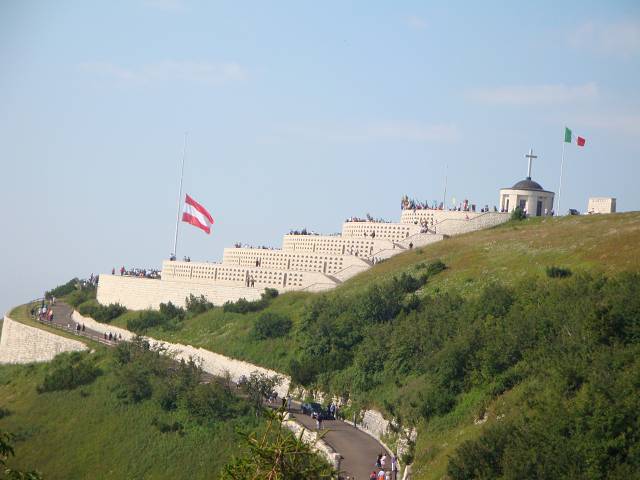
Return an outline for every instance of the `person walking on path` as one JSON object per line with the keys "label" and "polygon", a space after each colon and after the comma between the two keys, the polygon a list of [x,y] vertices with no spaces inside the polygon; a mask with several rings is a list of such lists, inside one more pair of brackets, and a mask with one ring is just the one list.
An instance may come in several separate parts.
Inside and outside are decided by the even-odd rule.
{"label": "person walking on path", "polygon": [[392,454],[391,461],[391,468],[392,476],[393,480],[396,480],[399,468],[398,467],[398,460],[396,456]]}

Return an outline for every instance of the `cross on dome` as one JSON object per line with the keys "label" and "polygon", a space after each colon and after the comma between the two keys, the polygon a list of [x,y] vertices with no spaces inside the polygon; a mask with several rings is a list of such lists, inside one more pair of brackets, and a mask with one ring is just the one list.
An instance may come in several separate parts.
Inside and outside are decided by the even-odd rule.
{"label": "cross on dome", "polygon": [[532,160],[536,158],[538,158],[538,156],[533,154],[533,150],[534,149],[530,148],[529,153],[524,156],[528,159],[528,170],[527,179],[531,180],[531,174]]}

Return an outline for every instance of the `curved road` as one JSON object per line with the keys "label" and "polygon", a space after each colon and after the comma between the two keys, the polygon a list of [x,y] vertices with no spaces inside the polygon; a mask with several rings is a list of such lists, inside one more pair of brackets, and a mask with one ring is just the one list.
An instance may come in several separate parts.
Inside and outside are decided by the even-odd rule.
{"label": "curved road", "polygon": [[[323,420],[324,441],[342,455],[341,468],[341,478],[353,480],[368,480],[371,473],[375,469],[375,462],[378,454],[386,453],[389,459],[386,464],[388,470],[390,462],[390,453],[375,439],[366,433],[340,420]],[[53,323],[55,327],[70,331],[79,335],[94,339],[111,346],[116,343],[105,340],[103,334],[87,328],[82,332],[76,332],[76,324],[71,317],[73,309],[64,303],[59,303],[53,306],[54,316]],[[316,430],[315,420],[300,412],[299,403],[293,402],[293,411],[291,417],[308,429],[312,431]],[[51,324],[47,321],[41,323]]]}

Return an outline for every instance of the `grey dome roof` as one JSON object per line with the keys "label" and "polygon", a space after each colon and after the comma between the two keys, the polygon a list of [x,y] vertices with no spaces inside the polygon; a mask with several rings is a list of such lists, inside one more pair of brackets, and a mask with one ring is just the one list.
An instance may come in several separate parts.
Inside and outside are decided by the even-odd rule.
{"label": "grey dome roof", "polygon": [[533,182],[530,177],[529,177],[516,183],[511,189],[518,190],[534,190],[545,191],[540,184],[534,181]]}

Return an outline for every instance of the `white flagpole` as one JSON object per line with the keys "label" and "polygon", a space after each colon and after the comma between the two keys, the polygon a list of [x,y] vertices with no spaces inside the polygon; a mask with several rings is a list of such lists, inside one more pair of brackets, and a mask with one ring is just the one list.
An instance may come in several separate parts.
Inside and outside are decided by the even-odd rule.
{"label": "white flagpole", "polygon": [[187,132],[185,132],[184,137],[183,153],[182,157],[180,178],[179,187],[178,201],[177,206],[177,212],[173,251],[173,255],[177,260],[177,248],[178,232],[180,220],[180,215],[182,198],[183,178],[185,159],[186,154],[187,138]]}
{"label": "white flagpole", "polygon": [[446,208],[446,201],[447,181],[447,177],[448,163],[445,163],[445,173],[444,184],[443,203],[443,210],[447,209]]}
{"label": "white flagpole", "polygon": [[562,183],[563,167],[565,152],[565,145],[566,143],[563,138],[562,154],[561,161],[560,178],[558,191],[558,195],[557,210],[556,215],[561,215],[560,209],[561,207],[561,193]]}

